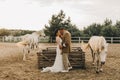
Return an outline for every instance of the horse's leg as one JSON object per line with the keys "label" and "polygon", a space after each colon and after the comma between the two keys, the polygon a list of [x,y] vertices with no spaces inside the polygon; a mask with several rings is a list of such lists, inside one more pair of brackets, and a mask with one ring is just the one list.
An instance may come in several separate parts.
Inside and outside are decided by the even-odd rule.
{"label": "horse's leg", "polygon": [[33,46],[31,42],[29,45],[30,49],[33,49]]}
{"label": "horse's leg", "polygon": [[92,56],[92,61],[93,59],[92,63],[94,66],[95,62],[95,54],[93,52],[92,48],[90,47],[91,52]]}
{"label": "horse's leg", "polygon": [[27,53],[30,53],[30,49],[28,49]]}
{"label": "horse's leg", "polygon": [[33,48],[33,44],[31,42],[30,46],[32,50]]}
{"label": "horse's leg", "polygon": [[95,58],[95,53],[93,53],[93,65],[95,65],[95,60],[96,56]]}
{"label": "horse's leg", "polygon": [[36,48],[38,48],[38,43],[36,43]]}
{"label": "horse's leg", "polygon": [[34,43],[34,49],[37,49],[37,43]]}
{"label": "horse's leg", "polygon": [[35,43],[33,43],[33,49],[37,48],[36,47]]}
{"label": "horse's leg", "polygon": [[100,53],[98,51],[96,55],[97,60],[96,73],[99,73],[100,69],[99,71],[100,67]]}
{"label": "horse's leg", "polygon": [[26,61],[27,56],[30,52],[30,50],[29,45],[26,45],[23,49],[24,53],[23,51],[23,61]]}
{"label": "horse's leg", "polygon": [[34,43],[32,43],[32,49],[36,48],[34,47]]}
{"label": "horse's leg", "polygon": [[23,61],[26,61],[26,52],[24,48],[23,51]]}

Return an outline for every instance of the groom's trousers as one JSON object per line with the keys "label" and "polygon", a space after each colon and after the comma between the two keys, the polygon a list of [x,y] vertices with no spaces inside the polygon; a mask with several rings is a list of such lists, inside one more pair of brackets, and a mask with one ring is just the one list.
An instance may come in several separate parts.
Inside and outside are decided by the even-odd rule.
{"label": "groom's trousers", "polygon": [[68,58],[69,53],[63,53],[62,56],[64,68],[66,70],[67,70],[69,69],[67,68],[71,66]]}

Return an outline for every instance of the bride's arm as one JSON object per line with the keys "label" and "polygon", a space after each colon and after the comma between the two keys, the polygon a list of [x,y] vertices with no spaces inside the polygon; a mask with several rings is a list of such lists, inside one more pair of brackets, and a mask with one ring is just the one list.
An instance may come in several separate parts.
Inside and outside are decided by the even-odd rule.
{"label": "bride's arm", "polygon": [[58,37],[56,37],[56,43],[59,44],[59,40],[60,41]]}
{"label": "bride's arm", "polygon": [[60,41],[59,37],[56,37],[56,43],[58,44],[60,49],[62,49],[62,45],[60,45]]}

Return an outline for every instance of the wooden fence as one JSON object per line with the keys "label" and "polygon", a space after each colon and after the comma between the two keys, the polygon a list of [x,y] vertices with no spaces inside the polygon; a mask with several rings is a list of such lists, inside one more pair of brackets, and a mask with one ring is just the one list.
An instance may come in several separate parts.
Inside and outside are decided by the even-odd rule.
{"label": "wooden fence", "polygon": [[[89,41],[90,37],[72,37],[72,39],[71,39],[73,43],[81,43],[81,41],[83,41],[87,43]],[[109,43],[120,43],[120,37],[105,37],[105,38],[108,44]],[[55,38],[51,38],[50,42],[51,40],[51,42],[55,42]]]}
{"label": "wooden fence", "polygon": [[[5,37],[6,36],[0,36],[0,42],[17,42],[21,41],[20,37],[14,37],[11,39],[6,40]],[[72,42],[75,43],[81,43],[81,41],[88,42],[88,40],[91,38],[89,37],[72,37]],[[105,37],[106,41],[109,43],[120,43],[120,37]],[[43,38],[39,38],[39,42],[42,43],[46,43],[50,42],[51,43],[55,42],[55,38],[52,38],[47,37]]]}

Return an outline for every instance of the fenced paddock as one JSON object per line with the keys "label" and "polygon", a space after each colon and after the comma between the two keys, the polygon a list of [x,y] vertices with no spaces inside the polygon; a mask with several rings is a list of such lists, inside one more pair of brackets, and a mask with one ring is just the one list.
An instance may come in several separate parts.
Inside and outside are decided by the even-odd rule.
{"label": "fenced paddock", "polygon": [[[4,38],[9,36],[0,36],[0,42],[6,42],[10,43],[8,42],[13,43],[18,42],[22,40],[23,39],[19,36],[13,36],[10,38],[6,38],[8,39]],[[48,36],[44,37],[39,37],[39,41],[40,43],[43,42],[41,43],[47,42],[51,41],[50,40]]]}
{"label": "fenced paddock", "polygon": [[[79,43],[82,41],[87,42],[89,42],[87,41],[91,38],[89,37],[72,37],[72,42]],[[105,37],[106,41],[109,43],[120,43],[120,37]]]}
{"label": "fenced paddock", "polygon": [[[19,36],[15,36],[11,39],[5,40],[5,36],[0,36],[0,42],[14,42],[12,43],[21,41],[21,38]],[[80,43],[81,41],[88,42],[88,40],[91,38],[89,37],[72,37],[71,39],[73,43]],[[47,36],[45,37],[39,38],[39,43],[51,43],[55,42],[55,37],[53,38],[51,38]],[[105,37],[106,41],[109,43],[120,43],[120,37]]]}
{"label": "fenced paddock", "polygon": [[[72,37],[71,39],[73,43],[81,43],[81,41],[83,41],[87,43],[90,38],[91,37]],[[105,38],[108,44],[109,43],[120,43],[120,37],[105,37]],[[51,38],[50,41],[51,42],[55,42],[55,38]]]}
{"label": "fenced paddock", "polygon": [[[41,73],[41,68],[40,70],[38,69],[37,58],[37,54],[29,55],[30,60],[29,58],[27,61],[22,61],[22,58],[19,58],[17,61],[17,56],[16,57],[8,56],[7,55],[11,54],[11,55],[15,54],[19,54],[21,52],[15,47],[15,43],[0,43],[0,55],[3,56],[3,53],[5,57],[8,57],[6,61],[0,60],[0,80],[120,80],[120,51],[119,53],[120,48],[120,44],[109,44],[108,49],[108,53],[106,63],[103,69],[104,69],[104,72],[100,73],[101,74],[96,74],[94,68],[91,63],[92,63],[92,61],[91,54],[89,50],[85,53],[86,69],[74,69],[67,73]],[[55,47],[57,45],[54,43],[41,43],[38,45],[42,47],[41,48],[51,47]],[[80,43],[72,43],[72,46],[80,46]],[[17,55],[19,56],[21,56],[22,55]],[[14,59],[13,60],[13,61],[10,60]]]}

